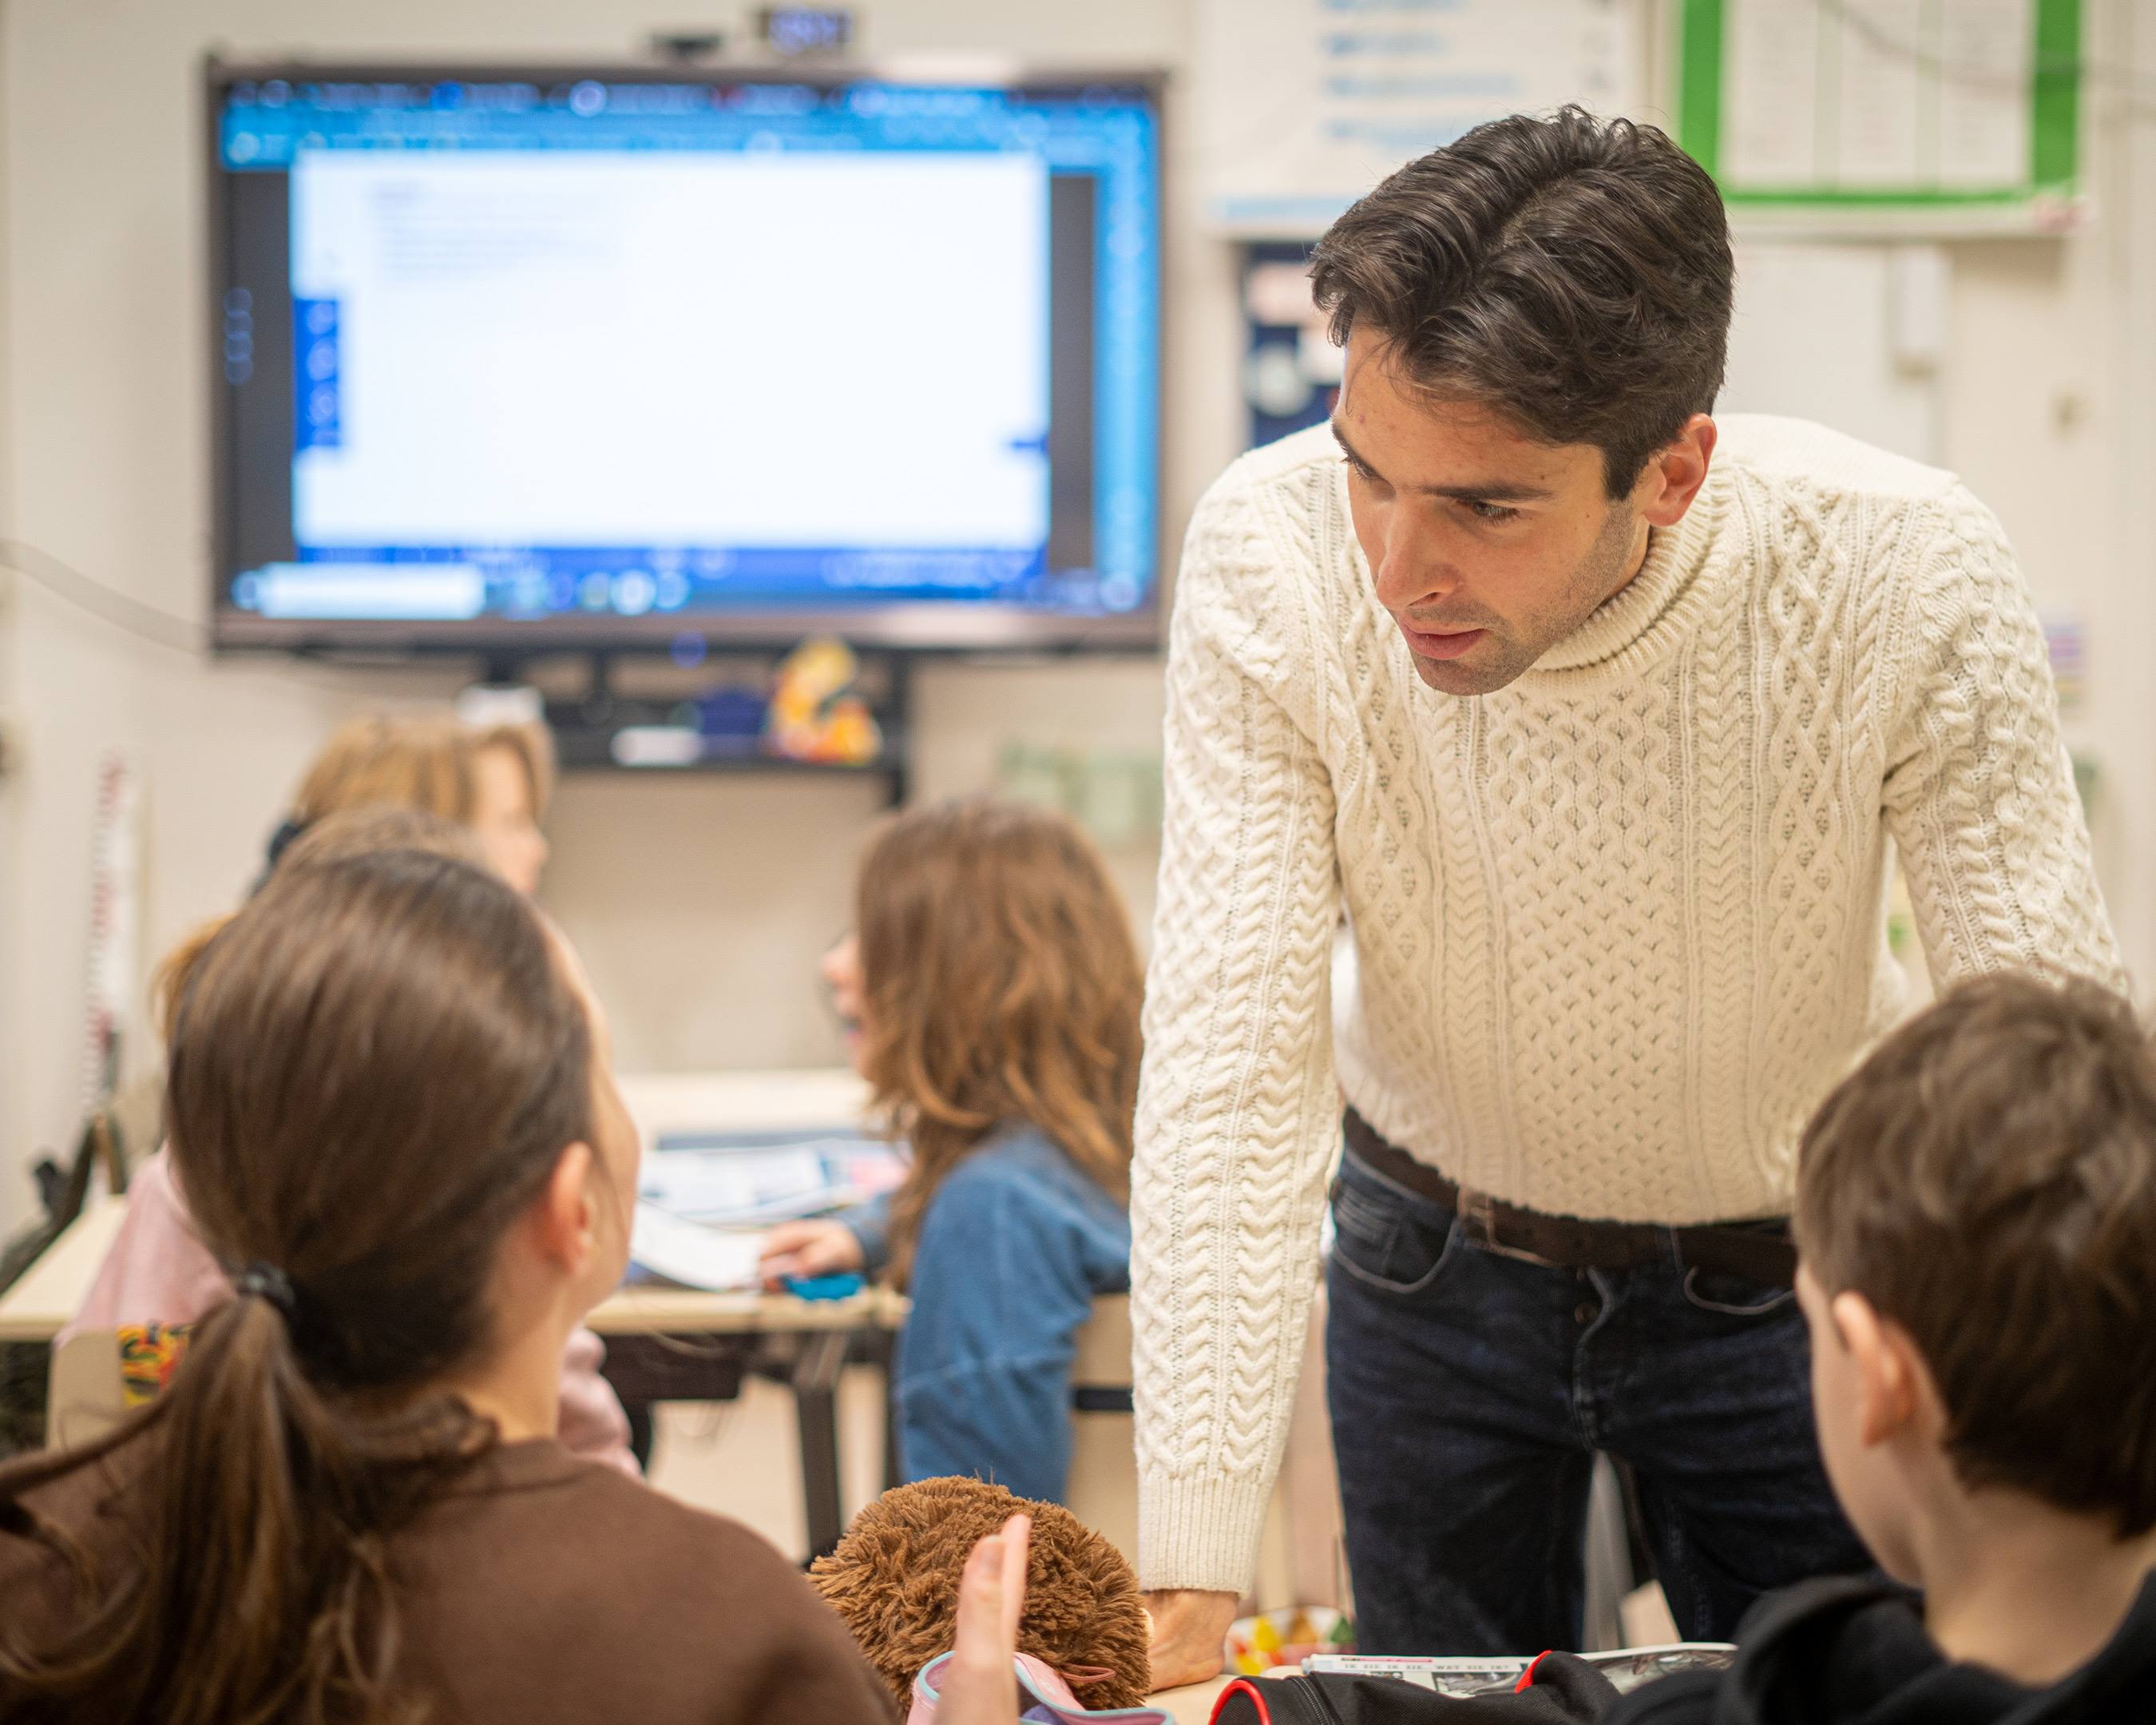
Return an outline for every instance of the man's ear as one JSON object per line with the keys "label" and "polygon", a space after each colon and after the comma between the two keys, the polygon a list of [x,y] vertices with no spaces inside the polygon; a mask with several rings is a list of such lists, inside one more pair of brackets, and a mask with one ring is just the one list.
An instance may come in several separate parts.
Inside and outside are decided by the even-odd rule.
{"label": "man's ear", "polygon": [[1706,480],[1717,439],[1717,424],[1709,416],[1702,413],[1691,415],[1676,439],[1655,452],[1633,488],[1633,501],[1650,526],[1667,528],[1682,520]]}
{"label": "man's ear", "polygon": [[1868,1446],[1885,1442],[1907,1429],[1918,1410],[1921,1366],[1911,1342],[1899,1327],[1887,1322],[1862,1295],[1846,1291],[1832,1299],[1830,1316],[1854,1363],[1859,1397],[1858,1436]]}
{"label": "man's ear", "polygon": [[562,1266],[572,1276],[581,1275],[589,1264],[596,1246],[596,1219],[593,1199],[593,1178],[598,1163],[590,1145],[579,1140],[564,1147],[533,1204],[530,1214],[536,1243],[542,1256]]}

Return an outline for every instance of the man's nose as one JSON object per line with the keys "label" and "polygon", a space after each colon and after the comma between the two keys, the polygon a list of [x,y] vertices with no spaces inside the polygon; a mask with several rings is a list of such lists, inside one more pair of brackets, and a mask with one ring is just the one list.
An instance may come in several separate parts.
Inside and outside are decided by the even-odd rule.
{"label": "man's nose", "polygon": [[1437,536],[1409,510],[1394,510],[1386,525],[1383,556],[1374,577],[1377,596],[1387,609],[1398,613],[1452,595],[1460,585],[1459,572],[1446,557]]}

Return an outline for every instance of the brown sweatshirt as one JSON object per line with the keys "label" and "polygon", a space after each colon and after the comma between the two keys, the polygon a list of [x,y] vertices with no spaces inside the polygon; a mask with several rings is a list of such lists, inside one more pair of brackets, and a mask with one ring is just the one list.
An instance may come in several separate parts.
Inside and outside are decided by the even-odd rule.
{"label": "brown sweatshirt", "polygon": [[[493,1452],[391,1543],[409,1685],[430,1701],[436,1725],[578,1725],[631,1719],[641,1725],[891,1725],[889,1696],[841,1625],[796,1570],[758,1536],[541,1440],[508,1445]],[[113,1497],[111,1476],[92,1467],[31,1492],[26,1503],[85,1545],[102,1568],[126,1552],[126,1497]],[[62,1559],[0,1520],[0,1608],[18,1635],[67,1609],[74,1589]],[[86,1702],[73,1712],[37,1717],[109,1719],[111,1710]],[[0,1722],[20,1716],[0,1680]]]}

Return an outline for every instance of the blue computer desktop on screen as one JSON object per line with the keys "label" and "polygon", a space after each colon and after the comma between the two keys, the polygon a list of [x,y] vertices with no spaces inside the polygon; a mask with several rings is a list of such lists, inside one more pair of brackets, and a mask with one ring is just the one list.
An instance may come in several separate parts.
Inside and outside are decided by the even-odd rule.
{"label": "blue computer desktop on screen", "polygon": [[901,609],[916,621],[984,609],[1086,627],[1151,613],[1156,575],[1158,298],[1157,102],[1142,86],[923,87],[872,81],[664,83],[630,79],[342,78],[228,76],[214,85],[222,357],[218,599],[223,617],[290,628],[388,622],[459,631],[583,618],[598,630],[665,619],[685,629],[828,617],[836,627]]}

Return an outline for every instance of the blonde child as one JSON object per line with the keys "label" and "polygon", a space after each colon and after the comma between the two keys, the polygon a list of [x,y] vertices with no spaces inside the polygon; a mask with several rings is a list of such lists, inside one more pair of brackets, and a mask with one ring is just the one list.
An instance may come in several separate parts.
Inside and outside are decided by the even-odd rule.
{"label": "blonde child", "polygon": [[550,737],[536,726],[504,725],[475,729],[444,714],[395,715],[376,713],[355,717],[337,728],[309,768],[268,848],[265,870],[274,868],[285,848],[316,823],[344,809],[382,806],[419,809],[471,829],[490,865],[521,892],[536,892],[549,851],[541,827],[553,788],[554,757]]}

